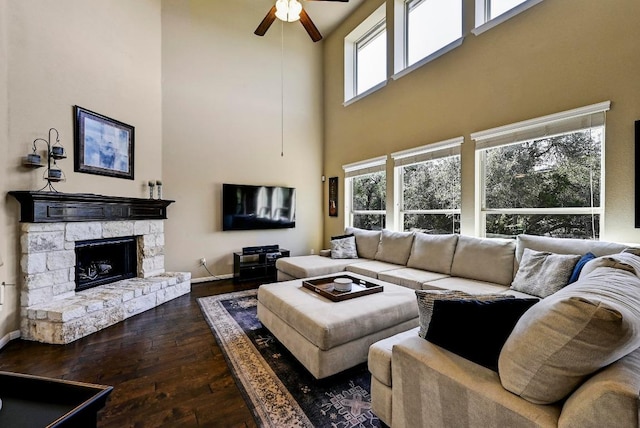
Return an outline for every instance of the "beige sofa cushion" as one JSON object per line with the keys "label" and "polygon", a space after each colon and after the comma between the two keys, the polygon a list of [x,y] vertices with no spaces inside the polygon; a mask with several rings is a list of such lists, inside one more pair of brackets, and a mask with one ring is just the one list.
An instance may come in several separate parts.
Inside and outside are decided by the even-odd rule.
{"label": "beige sofa cushion", "polygon": [[283,272],[294,278],[305,278],[330,274],[344,271],[347,266],[351,264],[360,262],[360,259],[334,259],[317,255],[307,255],[305,256],[287,257],[279,258],[276,262],[276,267],[278,271]]}
{"label": "beige sofa cushion", "polygon": [[514,240],[491,238],[479,238],[460,235],[457,244],[451,269],[451,275],[504,285],[510,285],[513,279],[513,275],[515,244]]}
{"label": "beige sofa cushion", "polygon": [[380,240],[377,251],[374,258],[377,260],[405,266],[410,255],[415,233],[411,232],[395,232],[384,229],[382,230]]}
{"label": "beige sofa cushion", "polygon": [[522,234],[517,236],[516,245],[516,260],[519,264],[525,248],[527,248],[538,251],[545,251],[560,254],[576,254],[583,255],[590,251],[597,256],[609,255],[623,251],[627,246],[623,244],[601,241],[596,241],[583,239],[561,238],[563,239],[547,237]]}
{"label": "beige sofa cushion", "polygon": [[367,230],[357,228],[347,227],[345,230],[345,234],[353,234],[356,239],[356,244],[358,256],[363,258],[374,259],[375,255],[378,250],[378,246],[380,239],[381,231]]}
{"label": "beige sofa cushion", "polygon": [[542,298],[546,297],[556,292],[567,285],[576,264],[580,259],[581,255],[559,254],[547,252],[542,252],[525,248],[518,270],[512,283],[511,288],[517,291],[524,292]]}
{"label": "beige sofa cushion", "polygon": [[456,247],[458,240],[458,235],[453,234],[437,235],[416,232],[410,256],[407,262],[408,267],[450,275],[451,271],[451,266]]}
{"label": "beige sofa cushion", "polygon": [[382,383],[387,386],[392,387],[391,359],[392,359],[392,347],[405,339],[411,337],[418,335],[419,328],[417,327],[404,332],[403,332],[377,342],[370,346],[368,357],[368,369],[370,373]]}
{"label": "beige sofa cushion", "polygon": [[449,275],[412,268],[401,268],[399,269],[382,271],[377,274],[378,279],[410,288],[418,290],[422,289],[422,285],[426,282],[448,277]]}
{"label": "beige sofa cushion", "polygon": [[508,286],[482,281],[458,277],[446,277],[441,279],[431,280],[422,284],[422,289],[427,290],[439,289],[463,291],[472,294],[506,293],[518,297],[531,297],[530,295],[526,295],[518,296],[517,291],[509,292],[510,288]]}
{"label": "beige sofa cushion", "polygon": [[381,261],[373,260],[362,260],[361,258],[362,262],[349,265],[346,270],[355,273],[373,278],[377,278],[381,272],[389,271],[398,269],[400,266],[395,264]]}
{"label": "beige sofa cushion", "polygon": [[547,404],[561,400],[574,390],[586,377],[626,355],[640,346],[640,278],[625,270],[606,267],[601,267],[577,282],[540,301],[524,314],[503,347],[499,360],[499,371],[502,384],[508,390],[534,403]]}

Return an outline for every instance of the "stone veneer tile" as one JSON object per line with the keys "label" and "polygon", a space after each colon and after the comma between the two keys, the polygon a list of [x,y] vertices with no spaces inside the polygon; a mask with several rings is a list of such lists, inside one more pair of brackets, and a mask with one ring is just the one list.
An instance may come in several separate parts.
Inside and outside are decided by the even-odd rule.
{"label": "stone veneer tile", "polygon": [[78,241],[98,239],[102,239],[102,223],[98,222],[79,222],[77,223],[66,223],[65,236],[66,241]]}
{"label": "stone veneer tile", "polygon": [[104,238],[125,237],[134,235],[134,223],[130,221],[117,221],[115,222],[104,222],[102,225],[102,235]]}
{"label": "stone veneer tile", "polygon": [[[43,303],[21,311],[25,315],[21,325],[23,337],[29,340],[35,340],[47,343],[63,344],[71,342],[99,330],[185,294],[189,293],[191,288],[189,271],[180,273],[164,273],[156,277],[146,279],[136,278],[121,281],[105,286],[79,292],[67,300]],[[116,300],[120,300],[118,305],[110,305]],[[145,288],[148,292],[144,293]]]}
{"label": "stone veneer tile", "polygon": [[54,231],[52,232],[39,232],[24,234],[21,237],[21,243],[22,253],[25,254],[41,253],[60,250],[64,249],[64,231]]}
{"label": "stone veneer tile", "polygon": [[47,269],[47,253],[33,253],[31,254],[23,254],[21,258],[21,268],[24,273],[29,274],[44,273]]}
{"label": "stone veneer tile", "polygon": [[46,265],[48,270],[52,270],[71,267],[75,268],[76,262],[76,256],[74,250],[61,250],[47,253],[46,258]]}

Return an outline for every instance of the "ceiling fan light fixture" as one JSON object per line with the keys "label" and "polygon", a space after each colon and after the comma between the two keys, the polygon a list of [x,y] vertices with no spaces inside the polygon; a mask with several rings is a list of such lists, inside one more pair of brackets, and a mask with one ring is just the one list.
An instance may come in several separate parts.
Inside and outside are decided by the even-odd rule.
{"label": "ceiling fan light fixture", "polygon": [[276,0],[276,11],[275,16],[279,19],[286,22],[292,22],[296,21],[300,19],[300,14],[302,10],[302,6],[298,0]]}

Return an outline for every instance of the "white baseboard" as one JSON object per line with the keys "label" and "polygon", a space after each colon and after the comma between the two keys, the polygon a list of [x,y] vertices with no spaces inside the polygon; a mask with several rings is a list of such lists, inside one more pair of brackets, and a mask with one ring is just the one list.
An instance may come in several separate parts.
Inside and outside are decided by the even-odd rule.
{"label": "white baseboard", "polygon": [[214,277],[215,276],[203,277],[199,278],[191,279],[191,283],[197,283],[208,282],[225,279],[231,279],[233,278],[233,274],[225,274],[221,275],[218,275]]}
{"label": "white baseboard", "polygon": [[9,333],[0,339],[0,349],[1,349],[5,346],[12,340],[19,338],[21,335],[20,331],[16,330]]}

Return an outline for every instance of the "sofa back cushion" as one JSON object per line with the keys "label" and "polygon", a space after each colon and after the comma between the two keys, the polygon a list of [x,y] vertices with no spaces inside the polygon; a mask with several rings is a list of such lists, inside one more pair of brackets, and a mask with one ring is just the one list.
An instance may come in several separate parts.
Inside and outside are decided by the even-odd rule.
{"label": "sofa back cushion", "polygon": [[380,240],[377,251],[374,258],[377,260],[405,266],[410,255],[415,233],[411,232],[394,232],[384,229],[381,234]]}
{"label": "sofa back cushion", "polygon": [[589,252],[593,253],[597,257],[621,252],[629,246],[611,242],[569,238],[555,238],[522,234],[517,236],[516,249],[516,262],[520,263],[525,247],[537,251],[544,251],[559,254],[576,254],[583,255]]}
{"label": "sofa back cushion", "polygon": [[363,258],[374,259],[377,252],[381,234],[381,231],[377,230],[370,230],[348,227],[344,230],[346,235],[353,234],[355,237],[358,256]]}
{"label": "sofa back cushion", "polygon": [[504,388],[529,401],[539,404],[549,404],[564,399],[591,374],[623,357],[640,346],[640,278],[628,270],[609,267],[599,267],[585,277],[537,303],[521,317],[504,346],[499,357],[499,375]]}
{"label": "sofa back cushion", "polygon": [[515,240],[491,238],[479,238],[462,235],[460,235],[457,244],[451,268],[451,275],[509,286],[512,282],[513,276],[515,245]]}
{"label": "sofa back cushion", "polygon": [[410,256],[407,262],[407,267],[440,273],[449,275],[451,272],[451,267],[458,239],[458,235],[453,234],[435,235],[418,232],[415,235]]}

